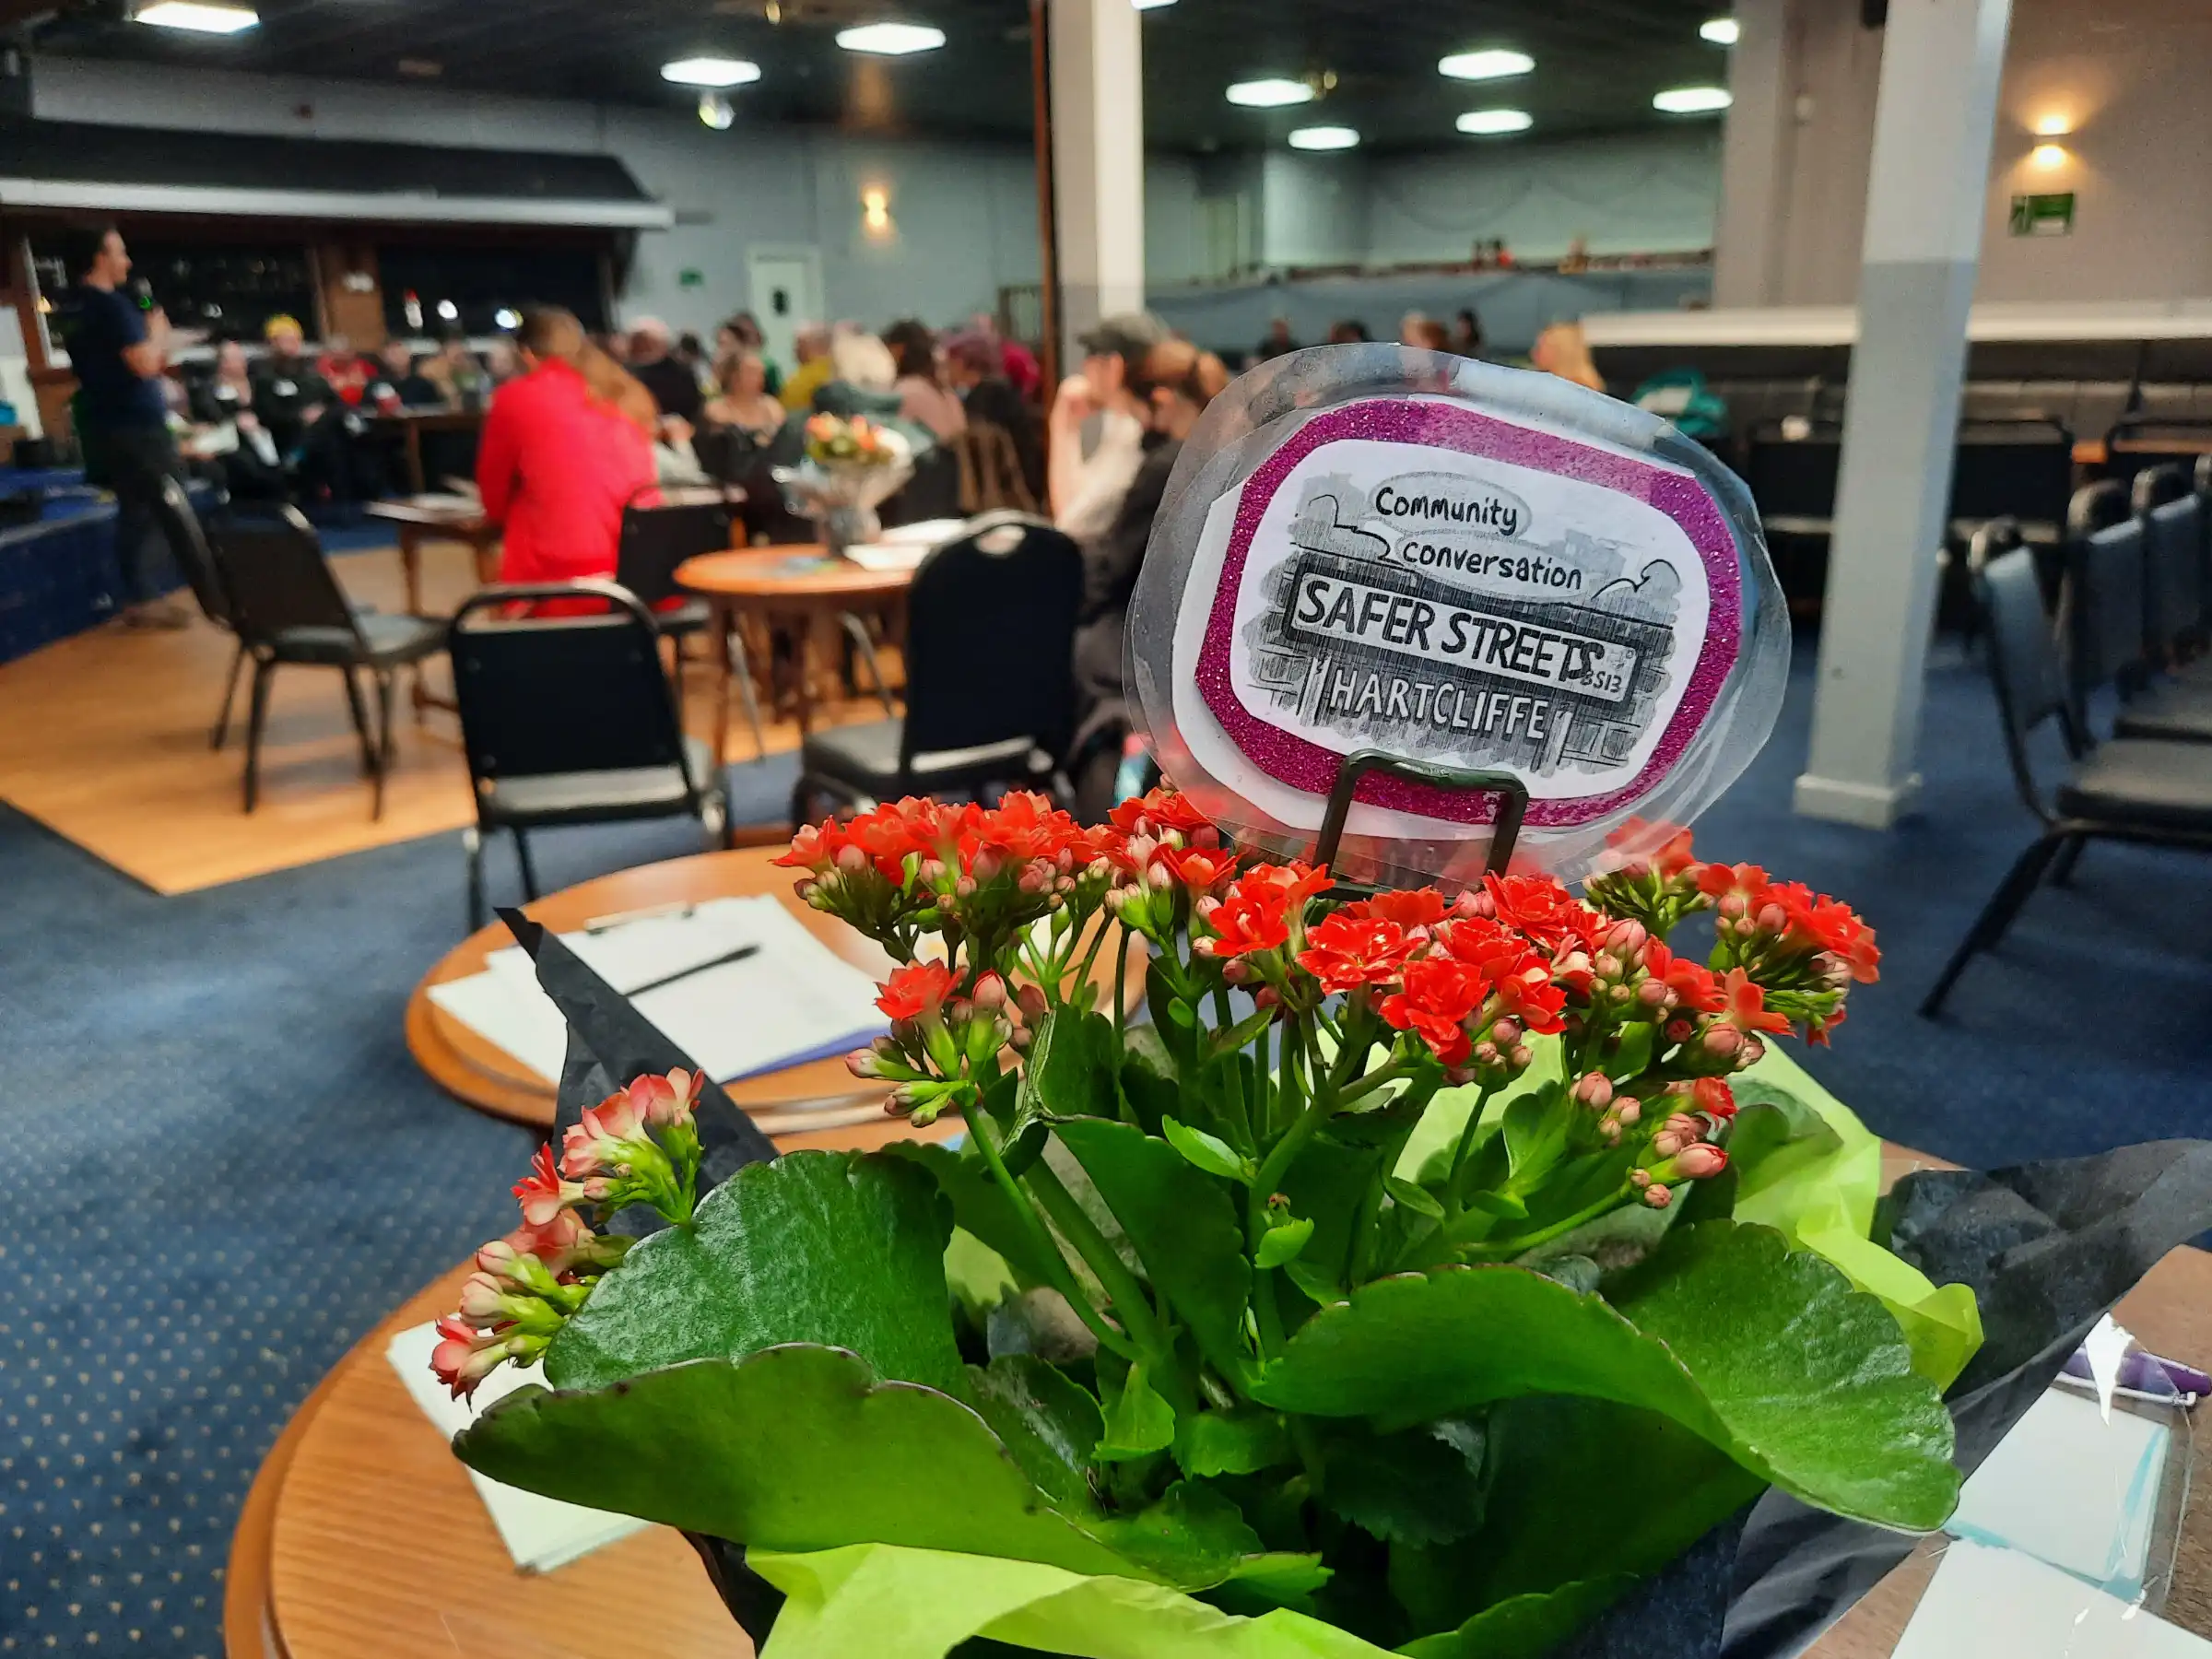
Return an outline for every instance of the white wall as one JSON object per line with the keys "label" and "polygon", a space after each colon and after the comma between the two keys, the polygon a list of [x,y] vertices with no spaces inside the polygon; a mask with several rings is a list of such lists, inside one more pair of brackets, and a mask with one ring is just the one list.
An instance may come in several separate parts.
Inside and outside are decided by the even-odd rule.
{"label": "white wall", "polygon": [[1466,141],[1462,147],[1422,155],[1381,158],[1370,164],[1369,261],[1381,265],[1466,259],[1475,241],[1502,239],[1522,261],[1553,261],[1579,236],[1593,253],[1697,252],[1712,247],[1718,196],[1721,124],[1708,121],[1637,135],[1542,142],[1521,139]]}
{"label": "white wall", "polygon": [[[1977,298],[1995,301],[2163,300],[2212,295],[2212,101],[2203,90],[2212,62],[2212,5],[2188,0],[2015,0],[1987,199]],[[1789,65],[1797,126],[1779,211],[1779,304],[1841,303],[1855,299],[1882,32],[1861,29],[1852,8],[1794,0]],[[2007,229],[2012,194],[2067,191],[2077,194],[2076,230],[2067,237],[2014,238]],[[2076,130],[2059,140],[2069,159],[2054,171],[2030,166],[2039,121],[2063,116]]]}
{"label": "white wall", "polygon": [[[34,113],[45,119],[472,147],[613,153],[682,220],[672,231],[642,233],[623,306],[626,314],[657,313],[677,327],[701,330],[747,302],[747,250],[753,245],[817,244],[821,253],[827,310],[879,325],[907,314],[947,324],[994,305],[998,288],[1038,280],[1036,193],[1031,147],[858,137],[821,129],[746,124],[714,134],[687,112],[469,95],[437,90],[41,57],[35,67]],[[1181,159],[1157,158],[1148,168],[1147,246],[1159,241],[1163,280],[1185,280],[1196,271],[1195,169]],[[862,235],[859,192],[871,183],[888,190],[895,236],[877,242]],[[685,269],[701,272],[701,287],[679,286]]]}
{"label": "white wall", "polygon": [[1365,262],[1369,240],[1369,175],[1357,151],[1310,154],[1271,150],[1263,157],[1260,179],[1262,263],[1271,266],[1322,266]]}

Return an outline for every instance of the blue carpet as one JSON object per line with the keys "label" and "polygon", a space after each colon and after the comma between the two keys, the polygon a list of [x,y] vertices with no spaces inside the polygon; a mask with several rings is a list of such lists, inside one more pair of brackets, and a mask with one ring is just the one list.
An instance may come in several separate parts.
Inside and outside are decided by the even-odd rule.
{"label": "blue carpet", "polygon": [[[11,1288],[0,1309],[0,1653],[146,1653],[216,1659],[229,1533],[254,1468],[292,1409],[346,1347],[401,1300],[510,1220],[506,1193],[530,1147],[525,1133],[454,1106],[417,1073],[401,1039],[409,990],[462,930],[462,865],[450,835],[175,899],[159,899],[18,817],[0,811],[0,1114],[11,1149],[0,1265]],[[1809,718],[1809,653],[1773,743],[1699,829],[1708,855],[1756,861],[1851,900],[1881,929],[1887,971],[1813,1068],[1882,1134],[1969,1164],[1992,1165],[2211,1130],[2212,871],[2200,857],[2114,848],[2092,849],[2070,889],[2040,892],[2000,952],[1976,962],[1939,1026],[1917,1020],[1912,1008],[2030,830],[2006,771],[1987,681],[1953,662],[1933,674],[1927,713],[1925,818],[1888,836],[1809,822],[1787,811]],[[692,833],[679,824],[538,838],[547,885],[693,850]],[[780,818],[792,777],[790,759],[732,771],[741,819]]]}

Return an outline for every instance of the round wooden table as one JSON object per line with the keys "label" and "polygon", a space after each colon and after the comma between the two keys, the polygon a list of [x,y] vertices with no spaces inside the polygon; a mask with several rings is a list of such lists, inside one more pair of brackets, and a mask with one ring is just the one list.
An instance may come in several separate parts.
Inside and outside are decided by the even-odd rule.
{"label": "round wooden table", "polygon": [[[785,843],[780,836],[774,846],[702,854],[635,868],[578,885],[527,904],[526,914],[559,933],[633,912],[723,898],[771,894],[832,950],[877,980],[887,977],[893,964],[880,948],[849,925],[801,903],[793,890],[799,873],[771,864]],[[406,1034],[411,1053],[429,1077],[456,1099],[495,1115],[548,1131],[555,1122],[556,1080],[544,1077],[440,1008],[429,996],[433,986],[484,971],[490,952],[514,944],[504,924],[495,922],[454,947],[418,984],[406,1006]],[[771,1135],[868,1124],[880,1115],[884,1087],[860,1085],[839,1058],[830,1057],[727,1084],[724,1089]],[[1124,994],[1131,1010],[1142,1003],[1142,952],[1133,946]],[[1093,977],[1110,997],[1113,965],[1103,954]]]}
{"label": "round wooden table", "polygon": [[[893,966],[879,947],[845,924],[800,903],[793,892],[798,872],[772,865],[784,842],[773,846],[708,853],[635,868],[578,885],[527,904],[526,914],[557,932],[575,931],[599,921],[641,911],[724,898],[772,894],[833,951],[878,981]],[[503,924],[494,922],[456,947],[419,983],[406,1006],[406,1032],[410,1052],[429,1076],[455,1098],[492,1114],[549,1131],[554,1122],[556,1080],[547,1079],[437,1006],[428,994],[432,986],[484,971],[488,955],[515,942]],[[881,1087],[861,1088],[841,1060],[833,1057],[727,1084],[727,1093],[770,1133],[866,1121],[880,1114]],[[800,1102],[815,1103],[802,1116],[795,1109]]]}
{"label": "round wooden table", "polygon": [[[824,547],[809,544],[702,555],[683,562],[675,572],[678,584],[708,600],[714,617],[713,638],[725,641],[742,616],[752,615],[771,632],[780,626],[789,631],[798,654],[794,677],[796,717],[802,739],[810,729],[813,706],[809,658],[816,637],[829,638],[838,613],[855,610],[892,610],[901,604],[914,574],[912,569],[872,571],[830,555]],[[717,653],[713,753],[726,756],[732,671],[727,648]]]}
{"label": "round wooden table", "polygon": [[[393,1335],[451,1311],[470,1266],[463,1265],[422,1290],[355,1346],[297,1412],[256,1475],[235,1531],[226,1581],[224,1624],[228,1659],[360,1659],[360,1655],[464,1655],[470,1659],[746,1659],[753,1648],[721,1604],[692,1550],[675,1531],[655,1525],[542,1576],[517,1571],[463,1466],[407,1394],[384,1352]],[[877,1116],[874,1123],[780,1143],[811,1148],[869,1148],[912,1133],[907,1124]],[[942,1136],[958,1124],[946,1118],[930,1134]]]}

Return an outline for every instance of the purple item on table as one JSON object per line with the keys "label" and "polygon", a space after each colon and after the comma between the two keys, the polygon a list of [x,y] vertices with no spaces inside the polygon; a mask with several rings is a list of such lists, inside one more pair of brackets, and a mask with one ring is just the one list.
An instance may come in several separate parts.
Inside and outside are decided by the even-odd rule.
{"label": "purple item on table", "polygon": [[[2212,1394],[2212,1376],[2173,1360],[2160,1359],[2135,1347],[2122,1359],[2117,1381],[2120,1387],[2158,1394],[2176,1392],[2203,1397]],[[2086,1381],[2095,1381],[2086,1351],[2077,1349],[2063,1366],[2064,1374]]]}

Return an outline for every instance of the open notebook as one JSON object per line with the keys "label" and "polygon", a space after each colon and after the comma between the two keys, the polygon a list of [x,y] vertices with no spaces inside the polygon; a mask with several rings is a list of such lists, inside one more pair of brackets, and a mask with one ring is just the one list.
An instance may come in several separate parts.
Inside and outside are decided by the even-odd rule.
{"label": "open notebook", "polygon": [[[648,1524],[631,1517],[592,1510],[510,1487],[471,1470],[469,1476],[519,1571],[547,1573],[641,1529]],[[539,1367],[505,1367],[485,1379],[471,1400],[453,1400],[429,1370],[429,1360],[438,1340],[434,1326],[427,1324],[398,1332],[387,1345],[386,1357],[418,1406],[441,1435],[450,1440],[497,1400],[527,1383],[544,1384]]]}
{"label": "open notebook", "polygon": [[[635,1007],[711,1077],[724,1082],[849,1051],[887,1029],[869,977],[828,948],[773,896],[713,900],[671,914],[651,914],[600,929],[560,935],[564,944],[613,987],[627,994],[692,968],[700,970],[635,996]],[[558,1081],[567,1048],[563,1017],[536,983],[534,963],[519,947],[493,952],[483,972],[430,988],[431,1002],[549,1081]],[[752,953],[734,961],[721,959],[749,946]]]}

